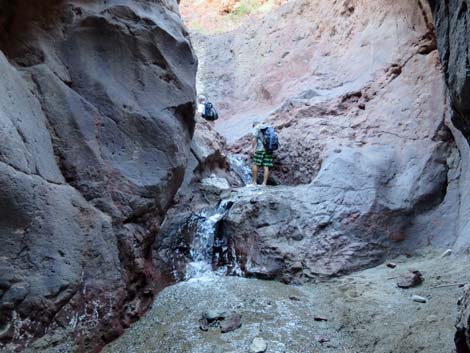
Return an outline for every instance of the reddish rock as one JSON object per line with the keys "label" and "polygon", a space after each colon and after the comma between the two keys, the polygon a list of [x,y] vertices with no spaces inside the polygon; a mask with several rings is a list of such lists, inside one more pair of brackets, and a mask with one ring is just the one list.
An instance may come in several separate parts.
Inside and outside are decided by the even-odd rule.
{"label": "reddish rock", "polygon": [[237,314],[233,314],[233,315],[227,317],[220,323],[221,331],[222,333],[226,333],[239,329],[242,325],[241,319],[241,315]]}
{"label": "reddish rock", "polygon": [[411,288],[420,285],[424,280],[424,278],[420,271],[412,269],[408,271],[410,272],[401,275],[400,278],[397,283],[397,287],[407,289],[407,288]]}

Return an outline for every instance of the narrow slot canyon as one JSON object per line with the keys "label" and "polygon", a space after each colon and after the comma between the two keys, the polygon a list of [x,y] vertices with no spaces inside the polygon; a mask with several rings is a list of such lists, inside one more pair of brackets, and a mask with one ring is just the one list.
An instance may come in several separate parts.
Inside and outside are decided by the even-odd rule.
{"label": "narrow slot canyon", "polygon": [[[375,0],[0,0],[0,215],[0,353],[38,353],[466,353],[470,352],[470,254],[470,117],[468,0]],[[280,148],[268,149],[268,129],[275,131]],[[266,187],[261,185],[272,152]],[[217,110],[218,120],[208,118],[212,106]],[[253,180],[253,164],[258,165],[258,180]]]}

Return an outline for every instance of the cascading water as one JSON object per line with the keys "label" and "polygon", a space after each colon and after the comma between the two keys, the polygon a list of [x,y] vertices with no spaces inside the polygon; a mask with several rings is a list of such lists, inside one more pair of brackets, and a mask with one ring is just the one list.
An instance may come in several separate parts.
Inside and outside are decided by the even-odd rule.
{"label": "cascading water", "polygon": [[[185,279],[208,277],[225,274],[229,273],[233,275],[242,275],[242,272],[237,262],[234,248],[229,246],[228,241],[224,236],[221,227],[221,222],[231,207],[233,202],[228,199],[221,201],[215,209],[206,211],[191,217],[190,221],[195,228],[195,233],[191,243],[189,252],[190,260],[185,269]],[[251,170],[246,164],[245,160],[240,155],[230,155],[229,158],[232,172],[237,175],[244,185],[252,184],[252,174]],[[216,272],[212,269],[217,268]]]}
{"label": "cascading water", "polygon": [[249,166],[247,166],[246,162],[241,156],[237,155],[230,155],[229,158],[231,169],[242,181],[244,185],[247,185],[252,184],[252,172]]}
{"label": "cascading water", "polygon": [[232,203],[227,200],[222,200],[213,212],[205,212],[202,214],[195,217],[194,222],[197,222],[196,229],[196,233],[192,241],[190,251],[190,257],[191,261],[186,265],[185,279],[197,278],[215,275],[212,264],[214,255],[214,248],[220,248],[224,245],[219,243],[224,241],[217,238],[217,224],[221,221],[228,211]]}

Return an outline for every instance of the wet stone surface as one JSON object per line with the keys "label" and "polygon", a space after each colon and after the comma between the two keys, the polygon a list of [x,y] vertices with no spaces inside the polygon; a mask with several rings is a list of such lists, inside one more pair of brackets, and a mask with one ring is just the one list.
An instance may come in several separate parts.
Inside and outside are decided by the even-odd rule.
{"label": "wet stone surface", "polygon": [[[120,338],[105,348],[103,353],[248,353],[255,338],[261,337],[267,345],[266,353],[334,353],[343,352],[380,353],[419,352],[434,353],[451,352],[453,348],[454,324],[457,311],[456,303],[463,290],[457,287],[435,288],[449,283],[470,281],[470,274],[463,270],[469,258],[457,257],[440,258],[440,253],[431,253],[414,259],[399,258],[393,260],[397,265],[397,269],[390,269],[386,264],[337,279],[301,286],[287,285],[272,281],[215,276],[193,279],[165,289],[158,297],[152,308],[142,320],[134,325]],[[208,327],[207,331],[200,330],[200,321],[203,316],[222,323],[221,316],[228,317],[235,313],[241,316],[241,328],[223,334],[219,327]],[[398,288],[394,280],[388,279],[399,275],[407,268],[418,269],[426,279],[419,287],[404,289]],[[411,300],[413,295],[426,298],[425,304]]]}

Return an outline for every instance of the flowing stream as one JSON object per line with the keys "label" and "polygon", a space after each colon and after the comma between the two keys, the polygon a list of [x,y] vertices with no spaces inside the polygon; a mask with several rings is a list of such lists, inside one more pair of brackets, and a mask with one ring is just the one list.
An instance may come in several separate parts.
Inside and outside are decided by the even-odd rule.
{"label": "flowing stream", "polygon": [[233,172],[238,176],[245,186],[251,184],[252,184],[252,173],[251,169],[246,163],[246,162],[241,156],[237,155],[230,155],[228,159],[229,159],[230,165]]}
{"label": "flowing stream", "polygon": [[[234,252],[234,249],[228,246],[228,241],[224,236],[221,222],[228,212],[233,203],[227,199],[219,202],[215,209],[205,211],[198,215],[193,216],[192,222],[195,222],[196,232],[191,244],[190,253],[190,262],[186,265],[185,274],[185,280],[196,278],[208,277],[230,273],[236,275],[242,275],[234,253],[227,254],[229,251]],[[232,171],[237,175],[242,182],[244,186],[252,182],[252,177],[251,170],[246,164],[245,160],[237,155],[230,155],[229,159]],[[216,272],[212,269],[216,267]]]}
{"label": "flowing stream", "polygon": [[218,229],[219,223],[227,213],[231,205],[230,201],[224,200],[219,203],[215,210],[207,211],[200,215],[196,216],[196,233],[191,243],[190,256],[191,260],[186,267],[185,279],[198,278],[210,276],[216,274],[213,270],[214,250],[225,247],[224,240],[218,237]]}

